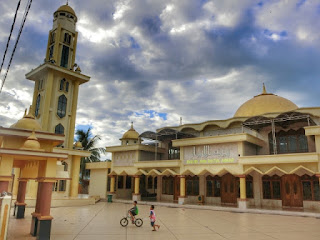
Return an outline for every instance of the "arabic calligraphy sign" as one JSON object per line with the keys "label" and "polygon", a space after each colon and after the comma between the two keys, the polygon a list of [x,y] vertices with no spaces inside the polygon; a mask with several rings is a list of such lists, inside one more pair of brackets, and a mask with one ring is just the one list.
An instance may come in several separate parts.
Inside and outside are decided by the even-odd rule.
{"label": "arabic calligraphy sign", "polygon": [[238,147],[237,143],[228,143],[226,144],[222,144],[202,145],[196,146],[184,147],[184,164],[221,164],[236,163],[238,160]]}

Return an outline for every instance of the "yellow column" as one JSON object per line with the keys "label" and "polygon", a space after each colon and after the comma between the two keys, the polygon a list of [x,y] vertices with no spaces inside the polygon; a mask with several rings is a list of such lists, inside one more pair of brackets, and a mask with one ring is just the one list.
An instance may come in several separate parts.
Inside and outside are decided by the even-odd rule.
{"label": "yellow column", "polygon": [[13,196],[17,196],[18,191],[18,187],[19,183],[18,179],[20,176],[20,168],[14,168],[14,180],[12,194]]}
{"label": "yellow column", "polygon": [[77,47],[77,40],[78,34],[77,31],[74,38],[73,48],[73,52],[71,66],[72,68],[75,62],[75,59]]}
{"label": "yellow column", "polygon": [[56,31],[56,36],[54,45],[54,49],[53,58],[58,66],[59,64],[60,66],[60,61],[59,57],[60,57],[59,49],[60,51],[59,47],[61,35],[61,26],[59,23]]}
{"label": "yellow column", "polygon": [[113,175],[111,176],[110,185],[110,193],[115,193],[115,176]]}
{"label": "yellow column", "polygon": [[240,177],[239,175],[240,181],[240,199],[242,200],[246,200],[246,177],[245,175],[241,175]]}
{"label": "yellow column", "polygon": [[186,184],[185,180],[185,176],[180,176],[180,197],[185,197],[185,182]]}
{"label": "yellow column", "polygon": [[72,102],[72,107],[70,121],[69,136],[67,144],[66,142],[66,147],[68,148],[72,148],[73,146],[74,135],[76,118],[77,105],[79,88],[79,83],[77,80],[74,84],[74,88]]}
{"label": "yellow column", "polygon": [[135,195],[139,195],[139,189],[140,181],[140,177],[138,176],[134,176],[135,180],[135,186],[134,193]]}
{"label": "yellow column", "polygon": [[49,116],[50,112],[49,110],[51,106],[50,105],[52,93],[53,81],[53,74],[52,70],[49,70],[45,89],[44,102],[44,107],[41,109],[46,109],[42,114],[42,124],[41,124],[43,132],[44,131],[49,131],[49,133],[51,129],[49,129]]}
{"label": "yellow column", "polygon": [[70,197],[77,197],[78,195],[79,179],[80,165],[80,161],[81,157],[79,156],[72,156],[72,167],[71,176],[72,178],[70,186]]}

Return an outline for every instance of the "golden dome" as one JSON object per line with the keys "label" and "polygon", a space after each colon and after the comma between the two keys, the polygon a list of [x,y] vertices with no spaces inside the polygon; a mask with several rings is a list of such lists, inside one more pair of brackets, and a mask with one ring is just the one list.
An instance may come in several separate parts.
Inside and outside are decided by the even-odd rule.
{"label": "golden dome", "polygon": [[75,16],[76,16],[75,11],[68,5],[63,5],[59,7],[56,12],[61,11],[70,13],[74,15]]}
{"label": "golden dome", "polygon": [[41,130],[41,126],[40,124],[35,118],[31,112],[31,108],[30,106],[29,112],[27,115],[26,112],[28,110],[25,110],[25,113],[22,119],[21,119],[17,122],[14,124],[9,127],[11,128],[26,129],[33,130],[37,130],[37,131]]}
{"label": "golden dome", "polygon": [[246,102],[239,107],[234,116],[235,117],[249,117],[262,115],[266,113],[281,113],[295,110],[299,107],[298,106],[289,100],[271,93],[267,93],[264,84],[263,86],[263,90],[262,94],[258,95],[251,99]]}
{"label": "golden dome", "polygon": [[134,139],[134,140],[139,138],[139,133],[135,131],[135,129],[133,127],[133,123],[131,123],[131,128],[125,133],[124,134],[120,140],[127,139]]}
{"label": "golden dome", "polygon": [[21,149],[34,150],[41,150],[40,147],[40,142],[39,144],[38,140],[35,135],[35,134],[34,130],[32,133],[27,139],[24,143],[22,147],[21,148]]}
{"label": "golden dome", "polygon": [[79,141],[78,140],[75,144],[75,147],[78,148],[82,148],[83,146],[81,142]]}

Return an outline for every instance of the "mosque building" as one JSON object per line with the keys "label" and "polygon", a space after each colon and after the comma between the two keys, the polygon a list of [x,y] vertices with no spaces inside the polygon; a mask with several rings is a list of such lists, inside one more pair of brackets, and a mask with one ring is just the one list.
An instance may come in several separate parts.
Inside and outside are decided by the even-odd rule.
{"label": "mosque building", "polygon": [[[301,108],[289,100],[266,91],[265,85],[262,92],[240,106],[232,118],[221,120],[213,120],[200,123],[188,124],[172,127],[163,127],[155,132],[149,131],[140,134],[136,132],[132,126],[121,138],[121,145],[106,147],[107,151],[112,153],[112,163],[88,163],[86,168],[91,169],[91,178],[89,188],[89,194],[105,197],[110,194],[119,199],[149,200],[182,204],[189,204],[224,205],[237,207],[244,209],[252,207],[257,208],[273,208],[320,209],[320,193],[319,189],[320,169],[320,107],[313,107]],[[145,139],[153,140],[153,145]]]}
{"label": "mosque building", "polygon": [[68,5],[63,5],[54,12],[53,19],[53,27],[49,32],[48,43],[44,63],[27,73],[25,77],[35,83],[32,104],[28,112],[26,111],[23,117],[10,127],[0,127],[0,192],[11,192],[15,199],[16,218],[24,218],[25,205],[36,206],[32,215],[31,234],[39,239],[50,239],[51,219],[50,211],[51,204],[57,206],[93,204],[91,199],[78,199],[79,174],[80,170],[80,158],[90,156],[90,152],[84,151],[80,142],[74,143],[74,136],[79,86],[89,81],[90,77],[82,74],[80,68],[75,62],[78,34],[76,30],[77,17],[73,9]]}

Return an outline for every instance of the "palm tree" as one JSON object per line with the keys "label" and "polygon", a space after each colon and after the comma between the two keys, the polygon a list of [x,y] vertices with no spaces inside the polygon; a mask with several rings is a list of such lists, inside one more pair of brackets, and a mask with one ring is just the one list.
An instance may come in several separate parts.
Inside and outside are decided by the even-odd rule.
{"label": "palm tree", "polygon": [[88,128],[88,130],[86,131],[79,129],[76,130],[76,140],[82,143],[83,150],[90,151],[91,155],[88,157],[82,157],[81,160],[80,167],[81,183],[83,183],[83,179],[86,171],[85,166],[86,163],[95,162],[100,162],[100,155],[106,153],[106,152],[105,148],[101,148],[95,147],[97,143],[102,138],[98,135],[92,136],[91,129],[92,128]]}

